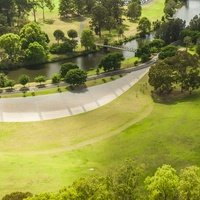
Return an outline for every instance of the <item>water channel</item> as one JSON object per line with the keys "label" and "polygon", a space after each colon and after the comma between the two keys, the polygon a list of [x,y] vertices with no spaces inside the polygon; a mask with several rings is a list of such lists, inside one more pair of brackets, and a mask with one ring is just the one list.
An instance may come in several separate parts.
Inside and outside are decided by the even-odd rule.
{"label": "water channel", "polygon": [[[49,78],[55,73],[58,73],[63,62],[71,62],[75,63],[81,68],[85,70],[90,70],[88,69],[96,68],[98,65],[103,56],[105,56],[106,52],[97,52],[99,53],[92,54],[85,56],[81,56],[77,58],[68,59],[65,61],[45,64],[36,66],[37,67],[32,67],[20,68],[20,69],[8,72],[8,76],[12,79],[17,80],[18,78],[21,74],[25,74],[29,75],[33,80],[35,76],[42,75],[43,75]],[[188,25],[191,19],[196,15],[200,14],[200,0],[188,0],[186,4],[186,5],[179,9],[175,15],[175,17],[180,18],[186,21],[187,26]],[[138,43],[137,40],[132,40],[132,41],[125,44],[123,45],[127,47],[136,49],[138,47]],[[129,58],[134,56],[134,52],[122,51],[123,54],[125,58]]]}

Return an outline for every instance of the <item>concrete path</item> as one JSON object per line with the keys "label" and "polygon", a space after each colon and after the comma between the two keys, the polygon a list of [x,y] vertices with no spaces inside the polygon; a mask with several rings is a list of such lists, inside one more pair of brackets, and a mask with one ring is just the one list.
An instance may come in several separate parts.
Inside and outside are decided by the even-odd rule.
{"label": "concrete path", "polygon": [[47,120],[65,117],[75,115],[93,110],[98,108],[112,101],[121,95],[125,92],[143,77],[148,71],[150,67],[146,66],[148,67],[130,73],[123,77],[114,81],[104,84],[84,89],[85,90],[70,92],[39,96],[22,98],[16,98],[0,99],[0,122],[23,122],[38,121]]}

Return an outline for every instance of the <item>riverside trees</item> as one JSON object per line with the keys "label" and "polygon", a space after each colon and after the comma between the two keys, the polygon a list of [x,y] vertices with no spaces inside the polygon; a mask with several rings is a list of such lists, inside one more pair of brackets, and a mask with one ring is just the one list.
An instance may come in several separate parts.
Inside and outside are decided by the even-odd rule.
{"label": "riverside trees", "polygon": [[126,8],[124,6],[126,1],[122,0],[68,0],[61,0],[60,3],[59,9],[59,13],[61,18],[66,18],[74,16],[83,16],[90,15],[91,17],[90,26],[93,31],[100,37],[101,37],[101,33],[102,29],[108,30],[109,31],[114,28],[118,29],[122,24],[123,21],[122,16],[124,13],[131,19],[138,19],[141,15],[141,4],[139,0],[134,0],[130,1],[128,5],[128,9],[124,9]]}
{"label": "riverside trees", "polygon": [[48,47],[47,45],[49,41],[48,40],[47,36],[36,23],[27,23],[21,30],[19,34],[7,33],[9,34],[3,34],[0,38],[0,48],[4,50],[4,55],[2,61],[5,65],[9,63],[14,64],[18,64],[21,62],[31,64],[39,63],[43,62],[47,59],[48,51]]}
{"label": "riverside trees", "polygon": [[198,58],[195,54],[194,56],[184,51],[178,51],[175,56],[169,57],[157,62],[150,70],[149,73],[149,84],[154,87],[154,90],[159,94],[169,94],[173,89],[177,87],[181,89],[181,91],[189,91],[191,94],[193,90],[200,88],[200,67]]}

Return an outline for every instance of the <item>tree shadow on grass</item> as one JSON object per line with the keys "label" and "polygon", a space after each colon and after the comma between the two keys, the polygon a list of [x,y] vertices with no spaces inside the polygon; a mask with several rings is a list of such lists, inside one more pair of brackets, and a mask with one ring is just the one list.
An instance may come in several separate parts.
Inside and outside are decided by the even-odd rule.
{"label": "tree shadow on grass", "polygon": [[82,16],[75,16],[71,17],[65,18],[60,18],[61,21],[68,23],[78,22],[82,22],[86,20],[86,18]]}
{"label": "tree shadow on grass", "polygon": [[84,84],[85,85],[73,86],[68,86],[67,88],[70,92],[75,93],[84,93],[88,91],[88,89],[86,85]]}
{"label": "tree shadow on grass", "polygon": [[191,94],[187,93],[189,92],[174,91],[170,94],[166,95],[161,95],[163,96],[158,95],[153,92],[151,94],[153,101],[156,103],[168,105],[173,105],[183,102],[192,102],[196,100],[200,100],[200,90],[196,90],[198,91],[195,91]]}

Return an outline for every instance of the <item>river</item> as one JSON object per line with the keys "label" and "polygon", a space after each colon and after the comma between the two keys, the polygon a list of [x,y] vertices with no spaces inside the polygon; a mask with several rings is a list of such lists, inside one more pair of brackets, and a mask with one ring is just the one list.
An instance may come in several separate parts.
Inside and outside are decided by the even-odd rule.
{"label": "river", "polygon": [[[99,53],[92,54],[85,56],[81,56],[77,58],[68,59],[68,60],[60,62],[50,63],[45,64],[36,66],[37,67],[30,67],[22,68],[12,71],[11,70],[8,74],[9,78],[16,80],[17,80],[20,75],[22,74],[26,74],[30,76],[32,80],[37,76],[39,75],[43,75],[49,78],[55,73],[58,73],[60,69],[63,62],[72,62],[77,64],[81,69],[88,70],[97,67],[100,61],[105,55],[107,53],[101,52],[97,52]],[[194,16],[199,14],[200,12],[200,0],[188,0],[186,4],[186,5],[179,9],[175,15],[175,17],[181,18],[181,19],[185,20],[187,25],[188,25],[190,21]],[[136,40],[132,40],[132,41],[125,44],[123,45],[127,47],[136,49],[138,47],[138,43]],[[134,52],[122,51],[122,53],[126,59],[134,56]]]}

